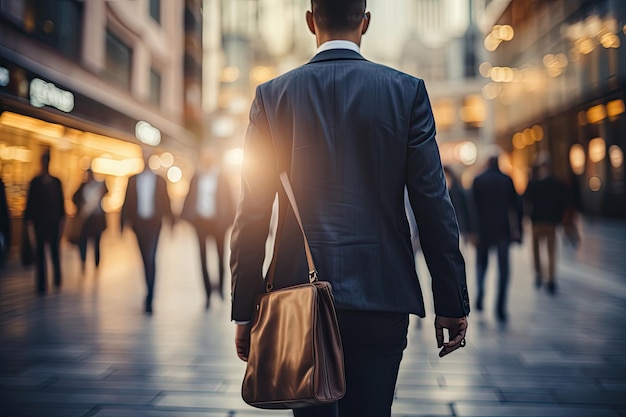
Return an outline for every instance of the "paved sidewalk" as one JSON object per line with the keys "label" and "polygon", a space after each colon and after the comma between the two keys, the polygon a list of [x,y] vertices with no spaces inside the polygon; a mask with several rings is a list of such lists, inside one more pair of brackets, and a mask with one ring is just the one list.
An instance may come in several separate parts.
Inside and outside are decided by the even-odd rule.
{"label": "paved sidewalk", "polygon": [[[143,278],[139,255],[132,234],[117,235],[107,231],[103,239],[102,263],[97,275],[91,267],[81,277],[76,248],[64,246],[64,287],[43,297],[35,296],[33,273],[10,264],[0,275],[0,416],[59,417],[201,417],[239,417],[291,415],[287,412],[267,412],[247,407],[240,398],[240,385],[245,365],[237,359],[233,347],[234,329],[229,320],[229,304],[215,297],[209,311],[205,311],[197,249],[191,228],[182,222],[173,233],[164,229],[159,249],[158,274],[153,317],[142,315]],[[412,317],[408,346],[402,364],[393,411],[393,416],[561,416],[626,417],[626,271],[620,270],[624,258],[626,227],[623,223],[584,222],[584,234],[591,237],[575,253],[563,247],[559,272],[559,293],[555,296],[534,288],[529,241],[512,249],[512,279],[509,294],[509,322],[499,325],[494,315],[495,257],[491,259],[484,313],[471,313],[467,347],[443,359],[438,358],[431,315],[422,321]],[[465,248],[470,296],[474,290],[473,249]],[[417,264],[423,286],[428,289],[428,279],[423,258]],[[592,251],[597,250],[609,260],[598,262]]]}

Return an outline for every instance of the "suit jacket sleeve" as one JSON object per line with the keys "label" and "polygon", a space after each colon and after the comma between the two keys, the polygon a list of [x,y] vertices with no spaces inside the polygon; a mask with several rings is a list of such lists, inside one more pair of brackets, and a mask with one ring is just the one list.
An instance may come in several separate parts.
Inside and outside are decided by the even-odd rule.
{"label": "suit jacket sleeve", "polygon": [[241,194],[235,219],[231,240],[232,304],[232,319],[238,321],[246,321],[251,319],[256,296],[264,291],[262,270],[265,254],[265,243],[268,236],[272,206],[277,190],[278,175],[276,167],[276,160],[267,118],[263,105],[261,89],[257,87],[257,92],[250,111],[250,118],[244,145],[244,160],[242,170]]}
{"label": "suit jacket sleeve", "polygon": [[417,223],[421,245],[431,276],[435,310],[437,315],[449,317],[463,317],[469,313],[469,302],[466,281],[464,260],[459,249],[459,233],[454,209],[449,198],[437,144],[435,140],[436,130],[429,99],[423,81],[420,80],[411,115],[408,143],[406,180],[409,197]]}

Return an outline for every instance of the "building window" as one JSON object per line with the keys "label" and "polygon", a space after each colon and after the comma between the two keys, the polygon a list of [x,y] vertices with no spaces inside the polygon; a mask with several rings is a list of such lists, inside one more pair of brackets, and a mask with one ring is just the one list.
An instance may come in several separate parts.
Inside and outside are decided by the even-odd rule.
{"label": "building window", "polygon": [[161,76],[158,72],[151,68],[150,73],[150,101],[159,107],[161,98]]}
{"label": "building window", "polygon": [[0,0],[0,16],[15,25],[35,39],[55,49],[67,58],[76,59],[80,56],[80,51],[82,35],[83,7],[82,2],[73,1],[27,0]]}
{"label": "building window", "polygon": [[131,76],[132,49],[125,44],[117,37],[114,34],[107,30],[106,37],[106,70],[108,77],[130,91]]}
{"label": "building window", "polygon": [[161,13],[160,0],[150,0],[149,3],[149,11],[150,15],[156,22],[160,24],[161,20],[160,17]]}

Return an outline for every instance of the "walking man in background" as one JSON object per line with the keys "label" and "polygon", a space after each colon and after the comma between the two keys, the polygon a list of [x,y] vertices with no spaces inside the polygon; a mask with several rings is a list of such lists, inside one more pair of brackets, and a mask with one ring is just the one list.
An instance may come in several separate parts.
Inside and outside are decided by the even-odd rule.
{"label": "walking man in background", "polygon": [[148,165],[150,154],[149,150],[144,150],[144,170],[140,173],[129,178],[126,194],[121,217],[121,227],[129,223],[135,233],[143,262],[147,289],[147,293],[145,301],[145,312],[150,315],[153,311],[153,302],[156,271],[156,256],[158,240],[163,220],[167,219],[173,226],[173,219],[169,197],[165,180],[151,171]]}
{"label": "walking man in background", "polygon": [[484,305],[485,281],[490,248],[496,248],[498,258],[498,291],[496,305],[496,314],[499,321],[507,321],[507,295],[509,279],[509,246],[512,241],[521,242],[521,234],[520,199],[514,187],[512,179],[499,169],[497,155],[493,155],[488,160],[486,170],[475,178],[472,189],[472,194],[477,224],[476,249],[477,298],[475,306],[477,310],[481,311]]}
{"label": "walking man in background", "polygon": [[42,173],[33,178],[29,186],[24,219],[28,224],[33,226],[36,245],[36,289],[39,294],[45,293],[47,286],[45,247],[48,247],[53,267],[55,287],[60,287],[62,281],[59,248],[61,232],[65,215],[63,190],[60,180],[49,173],[50,155],[47,151],[41,157]]}
{"label": "walking man in background", "polygon": [[[405,186],[416,219],[422,249],[430,270],[434,297],[436,337],[441,357],[463,346],[469,310],[464,261],[459,250],[459,235],[453,208],[449,198],[436,141],[434,120],[423,80],[368,61],[360,53],[361,36],[367,31],[371,17],[364,0],[311,0],[312,10],[306,13],[307,26],[316,37],[318,52],[307,64],[258,87],[250,113],[250,119],[244,147],[245,156],[242,171],[242,193],[232,234],[231,257],[233,301],[232,318],[237,322],[236,347],[240,359],[247,360],[249,344],[249,321],[253,316],[255,297],[264,291],[263,264],[273,202],[279,191],[279,225],[275,253],[275,288],[301,283],[309,276],[301,234],[284,192],[279,190],[279,174],[285,170],[290,178],[320,278],[332,283],[345,358],[347,393],[338,403],[294,410],[295,416],[390,417],[399,365],[407,342],[408,314],[426,315],[416,270],[404,202]],[[449,329],[449,341],[444,341],[443,328]]]}
{"label": "walking man in background", "polygon": [[218,261],[218,289],[220,297],[224,299],[224,244],[226,231],[232,224],[234,213],[234,202],[227,179],[223,174],[216,160],[215,154],[210,149],[203,149],[198,162],[198,170],[191,180],[188,194],[185,200],[181,218],[190,222],[195,228],[199,244],[202,272],[206,295],[206,308],[209,308],[212,288],[208,271],[207,258],[207,247],[206,242],[208,237],[212,237],[215,241]]}
{"label": "walking man in background", "polygon": [[548,259],[547,290],[553,295],[556,291],[555,271],[556,267],[556,227],[562,222],[567,205],[567,189],[564,183],[552,175],[549,162],[545,160],[540,162],[536,168],[535,174],[529,183],[524,195],[525,208],[529,215],[532,225],[532,238],[535,275],[535,284],[538,288],[542,286],[543,280],[543,272],[541,260],[541,243],[545,241],[547,247]]}

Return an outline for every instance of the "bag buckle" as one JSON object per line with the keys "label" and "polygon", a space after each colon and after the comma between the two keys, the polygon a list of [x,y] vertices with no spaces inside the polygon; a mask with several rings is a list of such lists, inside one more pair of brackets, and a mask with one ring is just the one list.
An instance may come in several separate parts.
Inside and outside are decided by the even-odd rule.
{"label": "bag buckle", "polygon": [[271,292],[273,288],[273,285],[269,282],[267,282],[266,285],[266,292]]}
{"label": "bag buckle", "polygon": [[309,271],[309,282],[312,283],[318,280],[318,278],[317,271],[315,270],[311,270],[313,271]]}

